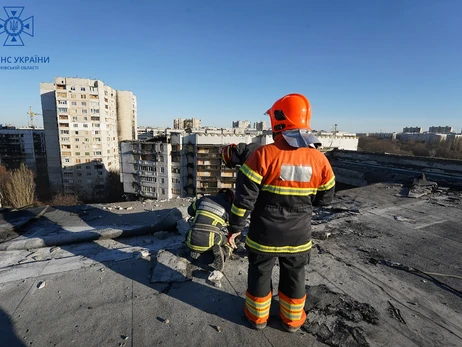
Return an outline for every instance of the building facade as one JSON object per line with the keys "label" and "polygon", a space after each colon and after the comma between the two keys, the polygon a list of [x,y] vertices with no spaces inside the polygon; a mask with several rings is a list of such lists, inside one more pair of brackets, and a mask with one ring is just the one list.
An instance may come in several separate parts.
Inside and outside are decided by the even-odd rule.
{"label": "building facade", "polygon": [[118,91],[98,80],[75,78],[56,77],[53,83],[40,83],[42,108],[50,182],[53,190],[62,190],[66,193],[75,193],[86,199],[100,199],[104,194],[106,177],[110,171],[119,171],[119,141],[137,138],[136,116],[136,98],[130,91]]}
{"label": "building facade", "polygon": [[449,134],[454,132],[452,127],[448,126],[431,126],[433,127],[429,127],[429,132],[432,133]]}
{"label": "building facade", "polygon": [[47,160],[45,140],[45,134],[43,129],[35,128],[20,128],[0,126],[0,165],[2,165],[8,170],[14,170],[19,168],[22,163],[26,164],[28,168],[34,172],[36,185],[36,193],[43,197],[47,190],[48,184],[48,177]]}
{"label": "building facade", "polygon": [[232,121],[232,128],[236,128],[245,129],[251,128],[251,122],[247,120],[243,121],[242,120]]}
{"label": "building facade", "polygon": [[403,128],[403,133],[422,133],[423,131],[422,127],[407,127]]}

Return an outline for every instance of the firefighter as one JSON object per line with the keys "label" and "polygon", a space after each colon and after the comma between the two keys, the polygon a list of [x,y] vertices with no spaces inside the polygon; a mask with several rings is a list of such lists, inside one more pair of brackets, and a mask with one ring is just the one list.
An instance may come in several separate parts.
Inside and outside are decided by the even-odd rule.
{"label": "firefighter", "polygon": [[224,146],[222,149],[221,155],[223,164],[229,168],[234,168],[237,166],[242,166],[255,149],[261,146],[260,144],[256,143],[250,143],[248,144],[244,143],[234,144],[235,143]]}
{"label": "firefighter", "polygon": [[266,328],[272,297],[271,274],[277,258],[279,259],[280,277],[278,290],[280,315],[284,329],[294,333],[303,325],[306,319],[304,308],[306,296],[305,285],[305,265],[309,264],[311,245],[311,218],[313,206],[329,205],[333,199],[335,186],[335,177],[330,164],[324,154],[317,149],[320,145],[319,141],[310,131],[311,108],[309,100],[301,94],[288,94],[275,102],[271,109],[266,112],[270,117],[274,143],[265,145],[255,150],[238,172],[236,186],[236,197],[231,209],[229,233],[228,237],[231,247],[235,247],[235,239],[243,230],[246,218],[250,215],[250,224],[245,243],[248,254],[248,281],[246,295],[245,314],[252,326],[257,329]]}
{"label": "firefighter", "polygon": [[225,261],[233,251],[228,242],[226,231],[228,224],[231,205],[234,199],[234,189],[223,188],[214,196],[204,196],[194,201],[188,208],[188,213],[193,219],[191,226],[186,237],[186,244],[190,250],[190,256],[194,259],[198,259],[201,254],[206,253],[213,253],[214,257],[214,261],[211,265],[215,270],[223,271]]}

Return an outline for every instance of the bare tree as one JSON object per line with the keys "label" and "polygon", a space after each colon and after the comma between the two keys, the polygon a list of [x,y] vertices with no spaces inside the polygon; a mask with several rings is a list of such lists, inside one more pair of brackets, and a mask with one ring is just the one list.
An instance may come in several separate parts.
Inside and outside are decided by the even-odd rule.
{"label": "bare tree", "polygon": [[6,182],[5,187],[5,191],[7,199],[11,205],[15,208],[19,208],[31,205],[34,203],[35,197],[35,187],[34,174],[23,162],[19,169],[13,170],[10,175],[10,180]]}

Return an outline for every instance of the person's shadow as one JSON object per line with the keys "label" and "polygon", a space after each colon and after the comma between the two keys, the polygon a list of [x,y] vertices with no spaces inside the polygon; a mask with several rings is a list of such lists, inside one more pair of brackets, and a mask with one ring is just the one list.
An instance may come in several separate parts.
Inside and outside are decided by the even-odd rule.
{"label": "person's shadow", "polygon": [[[104,266],[125,277],[148,287],[159,293],[162,293],[207,313],[215,315],[223,319],[249,328],[243,312],[245,299],[238,295],[234,295],[215,287],[206,281],[211,267],[204,266],[188,258],[189,252],[185,244],[166,250],[175,255],[187,259],[191,262],[192,275],[202,283],[191,280],[169,283],[151,283],[151,274],[154,269],[158,272],[173,270],[156,261],[157,252],[151,252],[151,260],[141,257],[132,261],[114,262],[108,262]],[[126,253],[118,249],[109,250],[96,242],[92,242],[91,251],[85,250],[85,247],[77,247],[66,240],[66,244],[59,245],[61,249],[69,252],[77,256],[82,256],[99,262],[98,255],[104,252],[111,252],[111,259],[127,259]],[[104,226],[105,215],[110,214],[112,218],[120,218],[115,214],[107,210],[93,209],[81,215],[83,221],[96,229],[95,231],[90,230],[84,232],[89,240],[99,240],[101,235],[96,230]],[[50,208],[51,211],[59,210],[69,213],[81,213],[81,206],[64,206]],[[132,237],[118,237],[117,241],[131,247],[139,246]],[[130,223],[134,223],[138,220],[145,220],[149,212],[131,213]],[[181,211],[175,208],[153,211],[157,214],[166,215],[170,213],[178,213],[183,215]],[[40,219],[41,225],[51,225],[55,223],[44,215]],[[179,237],[179,233],[175,228],[167,231],[174,237]],[[72,237],[74,233],[63,230],[64,239]],[[149,226],[156,232],[161,230],[154,224]],[[43,240],[48,240],[50,235],[44,235]],[[29,231],[35,226],[33,224],[28,227]],[[53,245],[44,242],[44,247]],[[92,218],[94,214],[103,218]],[[214,301],[208,300],[213,297]],[[30,232],[26,232],[23,237]]]}
{"label": "person's shadow", "polygon": [[27,347],[17,335],[16,335],[13,323],[7,313],[0,309],[0,346],[11,347]]}

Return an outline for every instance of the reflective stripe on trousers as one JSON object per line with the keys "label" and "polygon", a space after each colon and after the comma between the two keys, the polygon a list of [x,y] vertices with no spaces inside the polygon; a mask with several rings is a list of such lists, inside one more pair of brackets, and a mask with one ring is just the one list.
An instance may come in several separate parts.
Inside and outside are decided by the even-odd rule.
{"label": "reflective stripe on trousers", "polygon": [[270,308],[272,297],[271,292],[266,296],[262,298],[257,297],[253,296],[246,291],[246,301],[244,310],[246,315],[249,320],[259,324],[267,322],[269,315]]}
{"label": "reflective stripe on trousers", "polygon": [[296,299],[290,298],[284,294],[280,290],[278,294],[279,295],[280,311],[280,316],[284,323],[290,326],[295,328],[299,327],[304,324],[306,318],[306,314],[304,309],[306,297],[306,295],[300,299]]}

